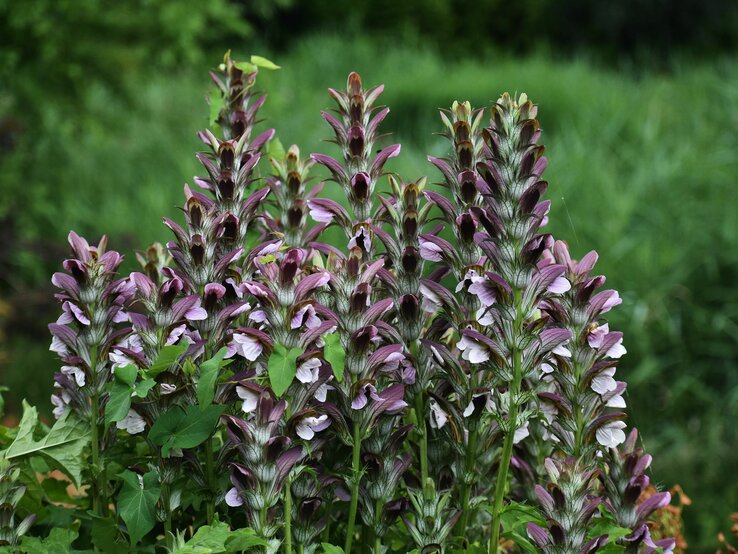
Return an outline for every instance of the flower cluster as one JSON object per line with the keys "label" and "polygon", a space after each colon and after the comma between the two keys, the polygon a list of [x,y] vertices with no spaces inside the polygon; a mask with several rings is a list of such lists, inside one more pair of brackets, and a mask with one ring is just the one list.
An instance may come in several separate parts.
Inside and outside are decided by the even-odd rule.
{"label": "flower cluster", "polygon": [[[605,277],[593,274],[596,252],[574,261],[565,243],[544,232],[550,209],[537,108],[527,97],[504,94],[488,111],[460,101],[440,113],[450,154],[428,160],[441,176],[439,185],[390,173],[388,162],[400,154],[400,144],[386,146],[379,128],[390,109],[378,106],[383,87],[365,88],[358,74],[350,73],[345,90],[329,90],[337,109],[321,114],[332,129],[339,154],[302,157],[296,145],[284,151],[271,128],[258,134],[258,112],[265,99],[254,91],[259,70],[277,68],[263,57],[240,63],[227,55],[214,77],[211,129],[198,133],[207,150],[197,155],[205,172],[186,187],[182,223],[164,218],[174,240],[139,254],[140,270],[123,279],[116,275],[122,256],[70,234],[73,256],[54,277],[63,314],[50,328],[62,363],[53,400],[58,417],[69,412],[92,428],[89,457],[83,444],[95,521],[127,532],[114,539],[133,548],[142,540],[174,550],[188,542],[181,529],[200,528],[190,542],[194,552],[204,539],[221,541],[222,550],[254,548],[264,552],[315,552],[319,543],[342,544],[345,552],[474,550],[495,553],[504,539],[524,551],[592,553],[598,551],[671,552],[674,540],[651,537],[650,520],[671,498],[649,488],[649,457],[638,448],[635,429],[626,437],[624,383],[615,378],[617,363],[626,352],[621,333],[611,330],[603,316],[622,301],[616,291],[603,289]],[[0,504],[0,541],[14,526],[12,503]],[[327,182],[310,182],[322,170]]]}

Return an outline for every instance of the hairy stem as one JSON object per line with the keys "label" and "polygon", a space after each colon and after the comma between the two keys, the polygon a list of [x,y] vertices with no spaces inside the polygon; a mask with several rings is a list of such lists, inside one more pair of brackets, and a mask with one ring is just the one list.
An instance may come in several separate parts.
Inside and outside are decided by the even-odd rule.
{"label": "hairy stem", "polygon": [[352,487],[351,499],[344,550],[346,554],[350,554],[353,540],[355,522],[358,505],[359,488],[360,464],[361,432],[359,422],[355,420],[353,435],[352,476],[353,480]]}

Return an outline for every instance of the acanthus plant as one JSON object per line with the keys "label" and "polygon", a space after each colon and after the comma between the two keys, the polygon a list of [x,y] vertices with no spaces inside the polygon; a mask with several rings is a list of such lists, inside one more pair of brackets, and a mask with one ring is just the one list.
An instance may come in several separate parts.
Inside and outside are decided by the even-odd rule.
{"label": "acanthus plant", "polygon": [[[487,112],[460,101],[440,113],[451,148],[447,158],[428,158],[442,176],[440,187],[423,178],[409,180],[388,171],[388,162],[400,154],[400,144],[383,146],[379,128],[390,109],[377,105],[383,88],[365,88],[358,74],[350,73],[345,91],[329,89],[337,109],[322,116],[332,129],[339,154],[302,157],[297,146],[282,151],[271,129],[256,134],[263,97],[254,92],[258,70],[278,68],[261,56],[239,63],[228,55],[213,77],[211,129],[198,134],[208,150],[197,155],[205,171],[186,189],[182,223],[164,218],[174,240],[139,254],[140,270],[121,276],[122,255],[70,233],[73,256],[54,277],[63,314],[50,328],[61,363],[53,399],[57,423],[44,435],[30,407],[18,432],[5,432],[2,538],[7,542],[62,540],[57,530],[46,539],[34,537],[57,522],[76,520],[62,538],[77,548],[182,552],[373,552],[670,552],[674,541],[652,535],[648,517],[670,502],[669,493],[656,493],[641,501],[651,458],[637,447],[635,430],[625,439],[624,384],[614,378],[617,361],[625,353],[622,334],[610,330],[602,315],[621,302],[615,290],[602,290],[605,277],[592,275],[596,253],[573,262],[565,244],[544,231],[549,215],[537,108],[524,96],[503,95]],[[30,474],[58,469],[82,487],[61,506],[55,479],[28,482]],[[323,166],[327,181],[310,182]],[[33,491],[32,502],[21,503],[25,489]]]}

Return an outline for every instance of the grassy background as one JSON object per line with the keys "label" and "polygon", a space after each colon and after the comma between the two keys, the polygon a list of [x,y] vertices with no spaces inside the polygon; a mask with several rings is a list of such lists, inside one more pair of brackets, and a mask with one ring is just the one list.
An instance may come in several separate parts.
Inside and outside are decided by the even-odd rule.
{"label": "grassy background", "polygon": [[[694,503],[686,512],[688,538],[695,551],[708,551],[718,530],[728,528],[728,514],[738,508],[736,489],[738,458],[738,288],[738,222],[735,191],[738,165],[738,58],[724,58],[673,66],[668,73],[608,69],[582,58],[562,59],[544,54],[513,56],[497,53],[456,61],[419,46],[332,35],[302,37],[285,52],[273,56],[283,69],[260,78],[269,98],[263,113],[284,144],[298,143],[303,152],[332,152],[333,146],[320,141],[330,135],[318,112],[328,106],[327,86],[342,86],[349,71],[359,70],[367,85],[385,83],[383,102],[392,108],[383,128],[404,145],[402,153],[389,167],[409,179],[439,176],[424,157],[446,154],[447,143],[432,134],[441,128],[437,110],[456,99],[487,107],[504,90],[526,92],[538,104],[549,160],[549,196],[553,201],[550,231],[567,241],[578,257],[594,248],[601,254],[600,269],[625,300],[611,316],[611,327],[625,331],[628,351],[618,374],[629,383],[630,422],[641,429],[645,446],[654,456],[654,476],[664,488],[680,482]],[[14,152],[1,158],[0,217],[13,213],[14,225],[4,230],[4,243],[16,247],[7,263],[6,334],[0,379],[13,390],[9,405],[16,408],[23,396],[45,408],[56,363],[48,350],[47,321],[56,317],[48,283],[49,267],[58,267],[65,252],[65,235],[70,228],[94,238],[108,232],[112,246],[129,254],[153,241],[170,239],[160,217],[177,213],[183,183],[200,171],[192,153],[199,148],[194,132],[206,126],[207,65],[196,63],[175,71],[138,75],[122,95],[104,86],[88,86],[73,107],[54,103],[51,98],[39,98],[38,128],[25,135]]]}

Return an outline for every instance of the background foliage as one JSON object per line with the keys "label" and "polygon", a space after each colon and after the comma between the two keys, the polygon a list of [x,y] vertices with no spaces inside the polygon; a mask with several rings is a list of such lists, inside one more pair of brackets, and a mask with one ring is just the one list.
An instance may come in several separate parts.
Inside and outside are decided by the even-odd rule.
{"label": "background foliage", "polygon": [[113,246],[128,253],[168,236],[160,222],[160,214],[176,215],[182,185],[196,170],[197,131],[207,124],[205,71],[230,47],[240,54],[257,51],[275,59],[284,69],[261,80],[270,95],[265,112],[285,145],[297,142],[305,153],[327,148],[320,141],[328,135],[318,111],[329,104],[324,88],[342,84],[350,69],[361,72],[367,84],[386,83],[385,100],[392,110],[386,125],[404,145],[392,168],[408,178],[434,174],[424,154],[444,155],[436,109],[459,99],[486,106],[504,90],[525,91],[538,103],[550,160],[548,174],[559,215],[552,232],[581,257],[587,244],[601,252],[601,268],[626,300],[612,323],[626,332],[627,357],[620,370],[629,384],[631,422],[638,426],[655,460],[655,477],[667,486],[680,482],[694,502],[685,512],[690,545],[705,550],[737,504],[735,468],[738,464],[738,287],[738,220],[735,216],[738,139],[738,58],[729,52],[738,42],[738,6],[729,0],[668,2],[663,1],[603,3],[545,0],[514,3],[429,0],[294,3],[289,0],[249,2],[34,0],[22,3],[0,0],[0,380],[13,391],[7,398],[9,414],[18,414],[24,396],[46,413],[54,363],[45,326],[55,311],[48,279],[65,254],[68,228],[92,237],[109,232]]}

